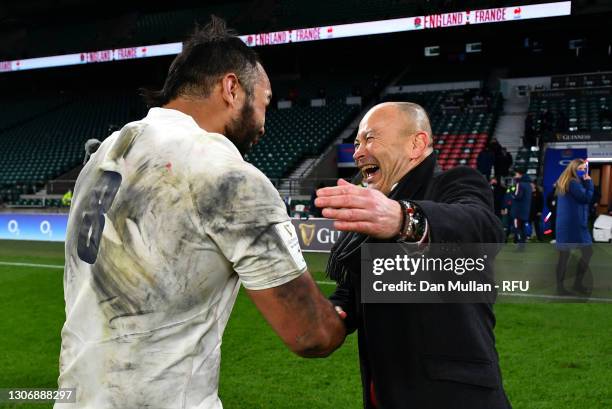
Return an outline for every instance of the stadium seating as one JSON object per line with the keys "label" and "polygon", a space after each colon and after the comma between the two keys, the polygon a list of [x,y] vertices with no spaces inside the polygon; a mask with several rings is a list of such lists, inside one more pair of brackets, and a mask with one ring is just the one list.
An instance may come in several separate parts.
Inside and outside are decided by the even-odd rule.
{"label": "stadium seating", "polygon": [[532,93],[529,110],[532,119],[527,122],[527,127],[530,127],[533,132],[538,133],[549,131],[612,131],[612,95],[558,95],[554,97],[541,96],[537,93]]}
{"label": "stadium seating", "polygon": [[333,101],[322,107],[295,107],[288,109],[275,109],[268,112],[266,123],[266,135],[255,147],[252,152],[247,155],[246,159],[263,171],[269,177],[273,179],[282,177],[305,157],[310,156],[315,156],[323,150],[357,112],[357,107],[347,105],[339,101]]}
{"label": "stadium seating", "polygon": [[[18,104],[4,104],[11,114],[0,119],[0,147],[0,194],[3,200],[17,204],[35,206],[40,204],[31,200],[19,200],[19,194],[32,194],[48,180],[55,178],[78,165],[83,159],[85,141],[90,138],[104,139],[113,130],[127,122],[141,118],[146,114],[145,108],[138,97],[117,94],[101,95],[95,99],[78,97],[24,101]],[[271,178],[281,178],[306,156],[314,156],[321,152],[355,114],[358,108],[344,104],[341,100],[331,98],[329,103],[322,107],[307,107],[299,106],[288,109],[270,109],[267,118],[267,134],[247,158]]]}
{"label": "stadium seating", "polygon": [[[32,193],[46,181],[56,177],[78,165],[84,158],[84,144],[87,139],[94,138],[103,139],[109,135],[111,128],[144,116],[144,107],[137,96],[115,95],[102,95],[95,98],[75,98],[58,106],[41,113],[25,123],[12,126],[0,133],[0,187],[2,191],[3,200],[14,202],[20,193]],[[32,106],[49,106],[36,101],[31,101],[15,107],[17,117],[24,118],[32,114],[25,111]],[[62,97],[60,101],[66,101],[70,97]],[[8,119],[4,118],[2,123],[7,123]]]}
{"label": "stadium seating", "polygon": [[551,89],[555,90],[560,89],[582,88],[593,87],[603,87],[612,85],[612,72],[600,72],[598,73],[592,73],[569,75],[553,76],[551,79]]}
{"label": "stadium seating", "polygon": [[35,99],[21,98],[13,98],[0,100],[0,111],[3,115],[0,115],[0,131],[2,131],[19,124],[25,122],[45,113],[60,107],[68,102],[68,97],[59,96],[42,96]]}
{"label": "stadium seating", "polygon": [[528,175],[534,179],[538,176],[539,172],[539,156],[540,150],[536,147],[529,149],[522,146],[517,153],[513,165],[513,169],[520,169],[525,170]]}

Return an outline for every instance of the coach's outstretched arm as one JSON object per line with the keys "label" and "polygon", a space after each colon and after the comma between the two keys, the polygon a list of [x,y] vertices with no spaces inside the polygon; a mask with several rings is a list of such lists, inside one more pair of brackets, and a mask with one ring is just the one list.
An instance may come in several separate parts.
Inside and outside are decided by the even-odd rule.
{"label": "coach's outstretched arm", "polygon": [[252,300],[274,330],[294,353],[303,357],[326,357],[342,344],[346,335],[345,327],[333,305],[323,296],[309,273],[305,272],[297,278],[277,287],[261,290],[246,290]]}

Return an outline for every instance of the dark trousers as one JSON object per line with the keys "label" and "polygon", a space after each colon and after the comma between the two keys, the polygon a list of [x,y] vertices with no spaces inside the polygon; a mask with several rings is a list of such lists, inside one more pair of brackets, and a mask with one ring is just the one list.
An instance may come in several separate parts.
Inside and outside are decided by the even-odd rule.
{"label": "dark trousers", "polygon": [[[580,247],[581,257],[578,263],[576,275],[574,282],[573,288],[579,290],[584,289],[582,281],[588,269],[590,260],[592,256],[593,252],[592,246],[583,246],[585,247]],[[557,283],[557,289],[563,289],[563,282],[565,278],[567,267],[571,252],[570,250],[560,251],[556,273]]]}
{"label": "dark trousers", "polygon": [[519,248],[523,248],[525,244],[526,240],[525,225],[525,220],[522,220],[518,218],[514,218],[514,226],[515,243],[519,243]]}
{"label": "dark trousers", "polygon": [[538,241],[542,241],[543,239],[543,235],[541,218],[537,215],[535,218],[531,220],[533,230],[534,230]]}

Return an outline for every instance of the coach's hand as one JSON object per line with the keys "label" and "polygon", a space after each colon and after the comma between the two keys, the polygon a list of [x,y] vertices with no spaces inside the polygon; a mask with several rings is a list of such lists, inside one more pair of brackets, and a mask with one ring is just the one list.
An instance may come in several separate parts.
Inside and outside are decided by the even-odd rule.
{"label": "coach's hand", "polygon": [[342,179],[338,179],[338,186],[322,188],[317,190],[316,206],[323,209],[322,213],[325,218],[335,219],[334,224],[335,228],[341,231],[349,231],[361,233],[377,238],[384,239],[391,238],[399,234],[402,220],[401,207],[397,201],[389,199],[382,192],[372,189],[368,189],[356,186]]}

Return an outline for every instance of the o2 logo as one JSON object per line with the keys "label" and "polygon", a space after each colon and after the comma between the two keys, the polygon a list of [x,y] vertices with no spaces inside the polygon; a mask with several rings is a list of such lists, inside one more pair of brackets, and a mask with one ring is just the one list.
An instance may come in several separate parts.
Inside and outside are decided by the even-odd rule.
{"label": "o2 logo", "polygon": [[46,236],[51,237],[53,233],[52,231],[51,224],[49,221],[45,220],[43,220],[40,224],[39,228],[41,233]]}
{"label": "o2 logo", "polygon": [[[51,238],[53,234],[52,225],[48,220],[43,220],[38,226],[40,234],[47,237]],[[8,220],[7,228],[8,232],[13,235],[17,236],[21,236],[21,228],[18,221],[14,219]],[[29,229],[26,228],[26,231]],[[26,236],[28,235],[26,232]]]}
{"label": "o2 logo", "polygon": [[14,220],[10,220],[8,223],[7,229],[9,233],[19,236],[20,232],[19,225],[17,221],[13,219]]}

